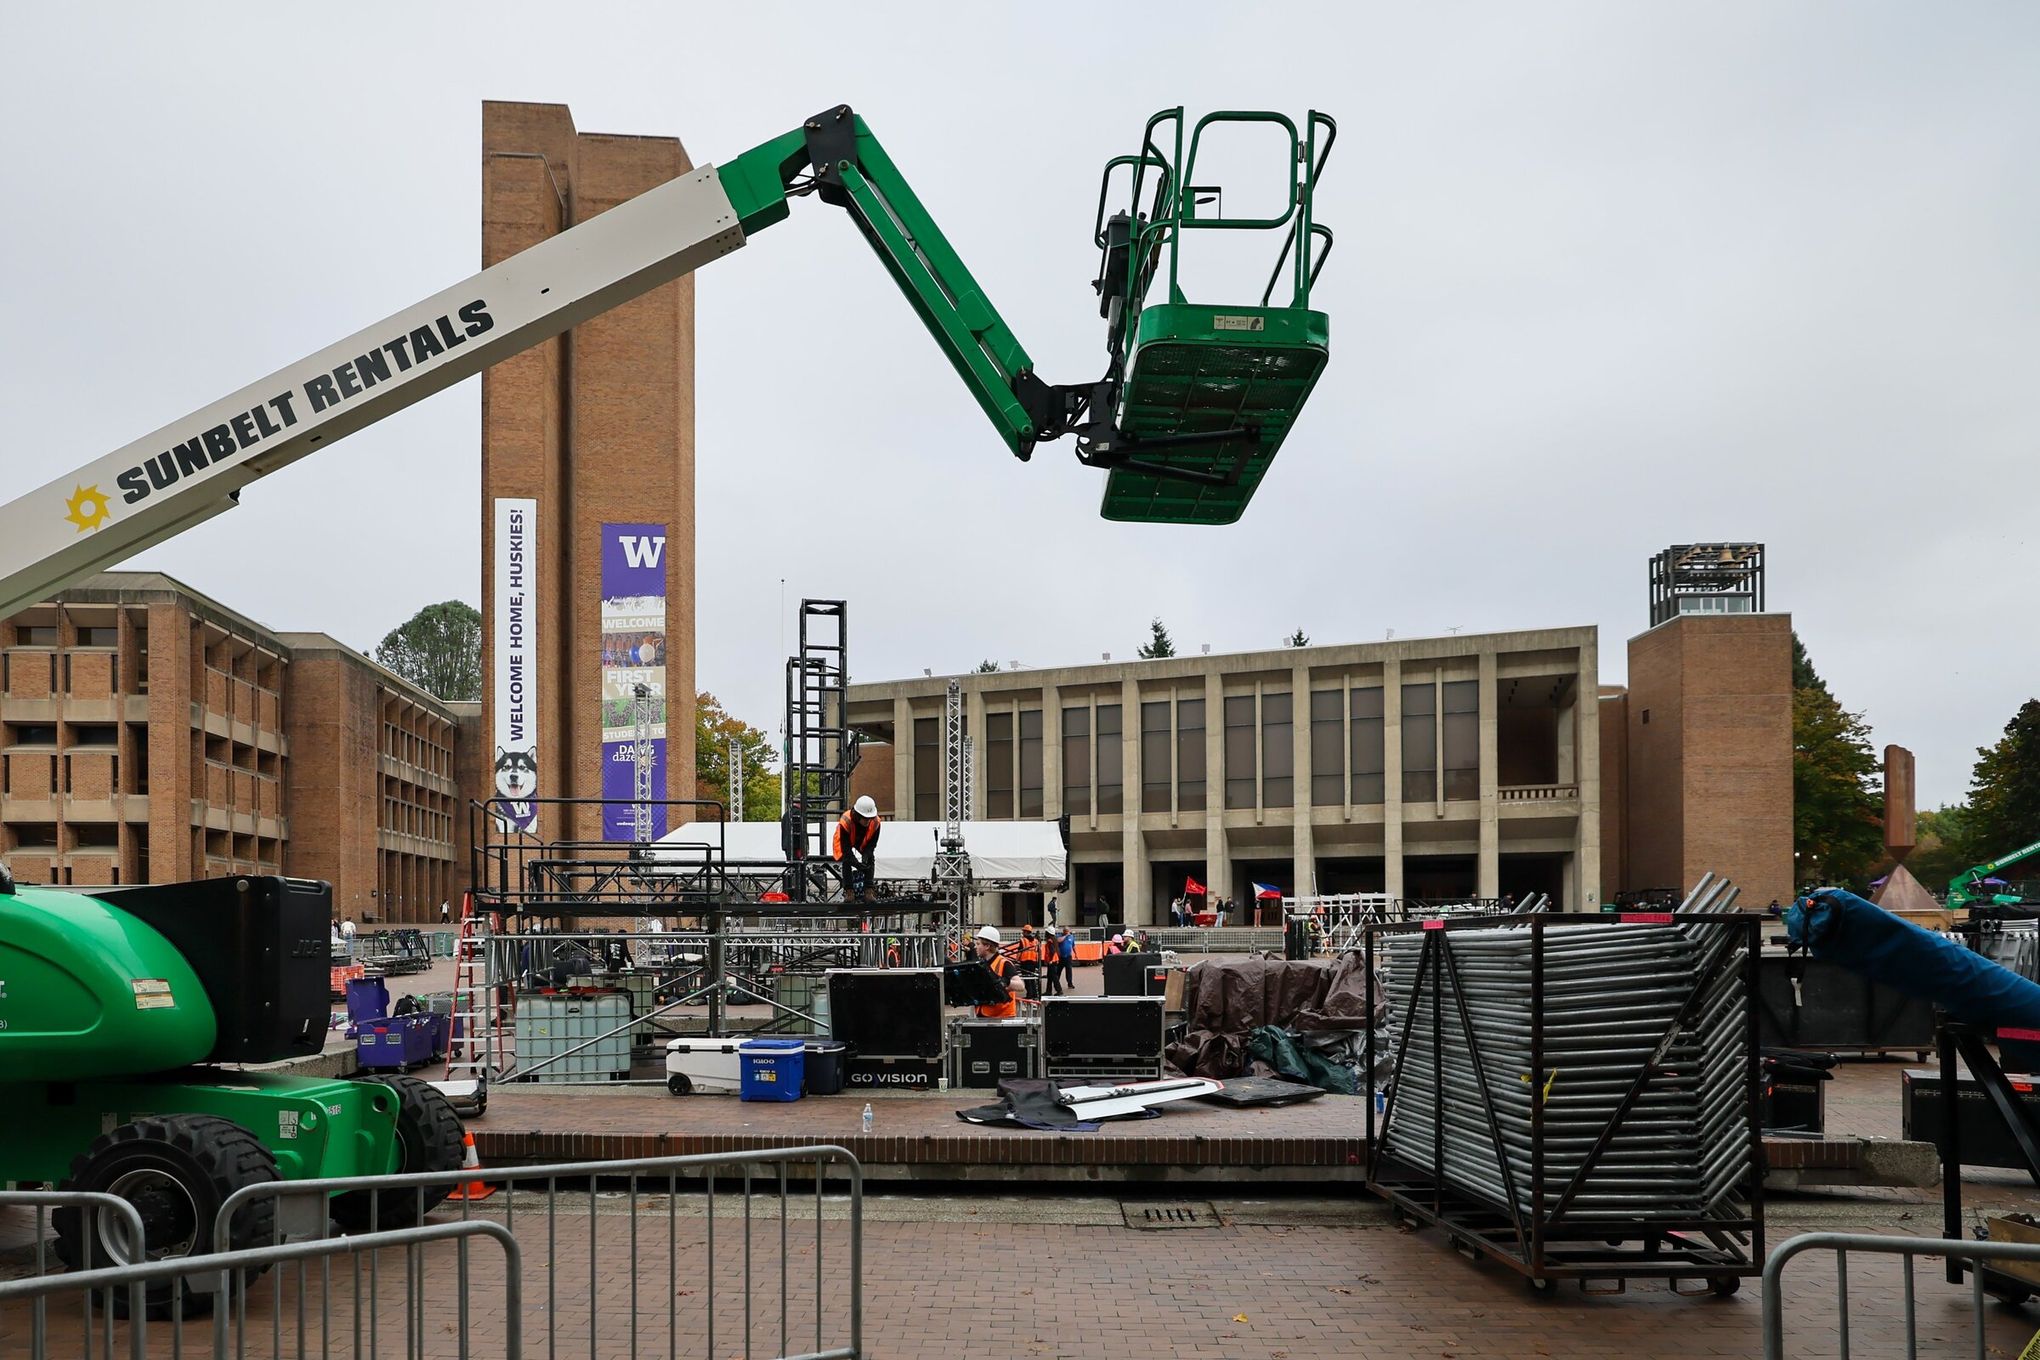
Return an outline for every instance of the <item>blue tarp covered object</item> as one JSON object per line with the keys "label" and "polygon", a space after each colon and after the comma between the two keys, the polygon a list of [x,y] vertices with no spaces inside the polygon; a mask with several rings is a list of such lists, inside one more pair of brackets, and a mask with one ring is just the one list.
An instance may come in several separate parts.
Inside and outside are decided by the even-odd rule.
{"label": "blue tarp covered object", "polygon": [[1788,907],[1783,916],[1791,943],[1809,948],[1816,959],[1832,962],[1910,996],[1932,1001],[1956,1018],[1976,1026],[2040,1030],[2040,986],[1960,944],[1919,927],[1851,893],[1837,889],[1819,889]]}

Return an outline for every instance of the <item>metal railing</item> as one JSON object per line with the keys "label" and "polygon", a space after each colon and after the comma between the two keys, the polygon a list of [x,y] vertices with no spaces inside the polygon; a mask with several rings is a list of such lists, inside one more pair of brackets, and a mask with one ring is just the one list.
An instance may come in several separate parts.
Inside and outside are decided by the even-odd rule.
{"label": "metal railing", "polygon": [[[1905,1353],[1909,1359],[1918,1355],[1918,1306],[1914,1277],[1914,1260],[1919,1257],[1939,1257],[1968,1266],[1975,1357],[1984,1360],[1989,1352],[1985,1303],[1990,1262],[2021,1262],[2040,1271],[2040,1245],[1855,1234],[1815,1233],[1792,1237],[1772,1251],[1764,1267],[1762,1307],[1763,1353],[1765,1360],[1782,1360],[1786,1357],[1783,1279],[1786,1266],[1799,1255],[1816,1251],[1833,1253],[1835,1264],[1836,1339],[1840,1360],[1850,1360],[1851,1344],[1849,1254],[1901,1257],[1903,1268],[1903,1316]],[[2023,1338],[2028,1323],[2022,1323],[2017,1334]]]}
{"label": "metal railing", "polygon": [[[34,1210],[33,1281],[48,1278],[54,1260],[50,1248],[50,1210],[76,1209],[81,1213],[112,1214],[118,1219],[126,1250],[146,1240],[142,1221],[133,1204],[112,1194],[79,1191],[0,1191],[0,1208],[30,1208]],[[38,1360],[46,1351],[48,1336],[47,1294],[56,1290],[32,1293],[19,1282],[0,1282],[0,1341],[6,1340],[6,1303],[11,1297],[30,1297],[30,1354]],[[88,1344],[95,1333],[95,1307],[106,1325],[106,1353],[112,1352],[113,1284],[98,1294],[89,1288],[79,1291],[83,1309],[80,1329]],[[82,1233],[83,1256],[81,1270],[89,1273],[100,1268],[93,1258],[101,1232]],[[125,1300],[131,1316],[142,1312],[142,1282],[134,1281]]]}
{"label": "metal railing", "polygon": [[[741,1259],[741,1356],[755,1356],[754,1335],[771,1333],[772,1292],[777,1294],[777,1348],[768,1353],[782,1360],[858,1360],[862,1355],[862,1167],[841,1146],[816,1145],[760,1151],[314,1180],[266,1182],[242,1187],[224,1201],[214,1227],[215,1247],[225,1248],[239,1212],[262,1198],[275,1200],[274,1233],[322,1238],[330,1231],[327,1197],[348,1192],[365,1194],[369,1233],[394,1214],[415,1221],[450,1188],[482,1178],[497,1189],[489,1199],[452,1201],[440,1212],[458,1212],[458,1222],[490,1222],[540,1251],[535,1235],[542,1232],[543,1285],[531,1282],[535,1304],[542,1299],[545,1354],[552,1358],[585,1321],[587,1356],[728,1355],[738,1308],[722,1297],[724,1255]],[[794,1294],[794,1220],[812,1214],[812,1294],[804,1302]],[[841,1226],[846,1263],[833,1282],[824,1264],[829,1225]],[[685,1266],[680,1223],[698,1214],[702,1224],[699,1262]],[[813,1348],[795,1351],[794,1322],[804,1310],[812,1313]],[[833,1178],[848,1185],[841,1215],[829,1215],[824,1183]],[[382,1313],[374,1272],[363,1287],[373,1315]],[[840,1344],[826,1344],[832,1312],[848,1334]],[[697,1326],[680,1314],[682,1294],[695,1294]],[[640,1230],[647,1218],[663,1229],[664,1251]],[[812,1198],[794,1192],[795,1172],[812,1181]],[[618,1270],[626,1270],[621,1305],[628,1318],[616,1318]],[[724,1219],[736,1219],[737,1242],[717,1230]],[[645,1268],[658,1284],[640,1288]],[[680,1191],[699,1183],[700,1200]],[[585,1231],[573,1233],[574,1219],[585,1217]],[[271,1312],[284,1306],[276,1292]]]}
{"label": "metal railing", "polygon": [[[201,1343],[186,1330],[198,1310],[185,1311],[186,1290],[214,1296],[210,1352],[216,1360],[247,1355],[251,1333],[245,1284],[231,1304],[217,1303],[227,1280],[268,1272],[275,1281],[275,1306],[267,1317],[270,1356],[348,1353],[385,1355],[413,1360],[444,1353],[423,1324],[428,1279],[420,1261],[423,1248],[453,1242],[458,1265],[439,1304],[451,1321],[457,1356],[486,1355],[521,1360],[523,1311],[521,1253],[512,1233],[493,1221],[452,1222],[359,1236],[274,1244],[229,1252],[137,1262],[0,1282],[0,1350],[7,1350],[9,1306],[26,1301],[31,1309],[30,1360],[42,1360],[52,1353],[117,1354],[117,1348],[135,1360],[143,1360],[166,1335],[173,1355],[199,1354]],[[405,1334],[400,1345],[380,1335],[381,1312],[363,1307],[359,1287],[365,1258],[373,1280],[383,1251],[403,1251]],[[504,1253],[499,1331],[471,1349],[469,1324],[478,1316],[469,1244],[478,1237],[492,1240]],[[110,1195],[59,1195],[40,1196],[45,1204],[109,1211],[117,1204],[140,1241],[141,1221],[132,1206]],[[62,1325],[51,1329],[45,1312],[49,1299],[76,1294],[83,1302],[82,1322],[75,1337]],[[335,1291],[335,1257],[351,1258],[353,1290]],[[167,1307],[152,1308],[143,1301],[151,1286],[169,1284]],[[314,1261],[319,1265],[316,1287],[305,1267]],[[287,1273],[293,1278],[287,1308],[283,1288]],[[335,1303],[349,1306],[349,1312],[335,1317]],[[0,1203],[21,1203],[11,1195]]]}

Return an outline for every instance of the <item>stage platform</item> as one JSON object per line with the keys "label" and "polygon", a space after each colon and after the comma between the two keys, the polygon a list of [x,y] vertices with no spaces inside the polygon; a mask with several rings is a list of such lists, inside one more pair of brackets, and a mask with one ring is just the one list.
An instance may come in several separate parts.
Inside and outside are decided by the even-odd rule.
{"label": "stage platform", "polygon": [[[637,1158],[739,1151],[823,1143],[841,1145],[859,1158],[869,1179],[883,1181],[1025,1183],[1047,1186],[1228,1183],[1280,1187],[1361,1185],[1366,1170],[1365,1108],[1361,1098],[1328,1095],[1304,1104],[1270,1109],[1234,1109],[1193,1101],[1173,1103],[1152,1119],[1110,1122],[1093,1134],[1056,1133],[968,1124],[955,1111],[994,1100],[992,1092],[862,1092],[782,1103],[749,1103],[724,1095],[671,1096],[659,1087],[534,1088],[511,1085],[492,1088],[486,1116],[470,1124],[484,1165]],[[1861,1137],[1843,1129],[1826,1139],[1766,1139],[1772,1185],[1934,1185],[1938,1168],[1930,1146]],[[874,1109],[874,1132],[860,1132],[861,1110],[868,1099]]]}

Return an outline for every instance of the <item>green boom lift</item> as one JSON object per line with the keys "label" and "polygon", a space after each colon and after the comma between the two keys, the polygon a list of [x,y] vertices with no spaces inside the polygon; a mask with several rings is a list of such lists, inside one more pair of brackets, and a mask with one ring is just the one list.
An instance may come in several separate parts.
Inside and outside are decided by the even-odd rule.
{"label": "green boom lift", "polygon": [[[464,1155],[462,1126],[446,1096],[422,1081],[393,1075],[358,1081],[251,1071],[226,1064],[261,1064],[319,1053],[327,1037],[331,892],[325,883],[274,877],[244,877],[77,892],[19,886],[0,867],[0,1108],[7,1110],[0,1178],[118,1194],[141,1212],[150,1259],[209,1251],[220,1201],[249,1182],[457,1169]],[[64,1209],[55,1218],[60,1256],[74,1266],[135,1260],[137,1253],[111,1216]],[[344,1229],[408,1227],[447,1192],[425,1197],[354,1192],[336,1197],[329,1212]],[[270,1238],[275,1202],[259,1198],[230,1225],[234,1246],[253,1246]],[[152,1309],[169,1307],[171,1285],[151,1286]],[[187,1284],[187,1308],[208,1301]]]}
{"label": "green boom lift", "polygon": [[1946,906],[1953,911],[1981,905],[2014,906],[2023,905],[2024,899],[2017,895],[1987,893],[1984,881],[2000,870],[2040,852],[2040,841],[2036,841],[1995,859],[1969,868],[1950,882],[1946,895]]}
{"label": "green boom lift", "polygon": [[[1107,163],[1092,226],[1100,263],[1093,284],[1107,331],[1103,377],[1069,386],[1047,383],[862,119],[839,105],[724,165],[700,168],[649,190],[0,507],[0,617],[235,505],[247,484],[443,388],[741,247],[806,194],[846,209],[1014,454],[1025,461],[1038,443],[1074,434],[1079,461],[1108,471],[1102,511],[1111,520],[1219,525],[1239,519],[1327,363],[1328,319],[1308,304],[1333,237],[1313,216],[1313,196],[1336,132],[1330,117],[1226,110],[1188,125],[1180,107],[1150,118],[1137,150]],[[295,879],[251,877],[77,892],[17,886],[0,872],[0,1182],[55,1183],[122,1194],[142,1212],[150,1257],[208,1248],[220,1201],[247,1182],[450,1169],[461,1164],[459,1119],[437,1089],[402,1077],[353,1082],[250,1072],[246,1067],[319,1052],[325,1038],[330,887]],[[1219,185],[1201,182],[1198,158],[1215,128],[1272,127],[1281,139],[1287,189],[1279,213],[1227,218]],[[1258,300],[1216,302],[1186,295],[1178,267],[1184,246],[1205,232],[1262,233],[1274,268]],[[331,1216],[345,1226],[402,1226],[433,1205],[407,1192],[355,1193],[335,1197]],[[68,1260],[127,1260],[137,1249],[104,1221],[73,1211],[58,1215],[59,1248]],[[273,1220],[265,1201],[230,1227],[234,1245],[265,1240]]]}

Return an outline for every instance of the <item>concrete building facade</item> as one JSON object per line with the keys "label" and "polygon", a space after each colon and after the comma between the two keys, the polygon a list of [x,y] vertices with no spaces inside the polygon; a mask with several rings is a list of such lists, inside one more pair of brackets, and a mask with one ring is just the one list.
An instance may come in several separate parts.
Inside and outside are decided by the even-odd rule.
{"label": "concrete building facade", "polygon": [[[1191,879],[1250,908],[1256,881],[1290,892],[1379,892],[1428,900],[1545,892],[1574,910],[1600,903],[1601,724],[1581,704],[1597,692],[1597,630],[1584,627],[1149,660],[961,676],[977,761],[973,817],[1069,820],[1073,881],[1058,904],[1065,922],[1097,913],[1138,923],[1167,922],[1167,905]],[[849,719],[871,745],[853,780],[853,793],[871,793],[883,811],[902,818],[939,819],[942,805],[942,714],[947,677],[851,686]],[[980,911],[1015,921],[1038,906],[1014,900]]]}
{"label": "concrete building facade", "polygon": [[323,634],[277,634],[163,574],[110,571],[0,622],[0,855],[21,881],[90,886],[170,881],[244,873],[317,877],[334,883],[336,911],[364,922],[436,921],[440,901],[454,899],[466,877],[464,792],[458,778],[457,731],[463,715]]}
{"label": "concrete building facade", "polygon": [[[683,277],[487,370],[482,377],[482,493],[485,743],[496,733],[495,505],[504,497],[536,501],[535,623],[537,640],[532,672],[537,722],[537,793],[542,798],[599,798],[603,795],[604,743],[602,565],[605,524],[656,525],[664,535],[663,660],[667,701],[665,797],[690,799],[694,792],[694,528],[693,283]],[[483,107],[482,264],[487,267],[693,168],[678,139],[580,133],[563,105],[489,102]],[[602,839],[599,808],[580,808],[578,825],[565,826],[563,808],[540,808],[541,832],[551,838]]]}

